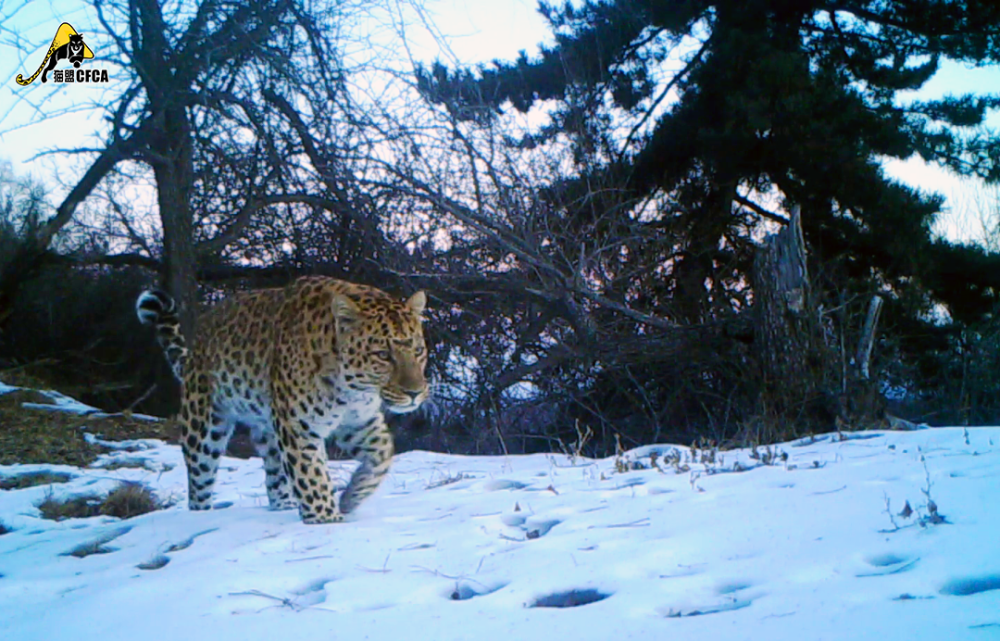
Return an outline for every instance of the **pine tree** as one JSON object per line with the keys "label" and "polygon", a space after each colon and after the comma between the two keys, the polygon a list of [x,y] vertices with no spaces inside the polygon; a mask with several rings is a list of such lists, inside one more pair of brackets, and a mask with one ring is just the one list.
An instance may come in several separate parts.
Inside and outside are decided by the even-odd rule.
{"label": "pine tree", "polygon": [[[1000,4],[986,0],[607,0],[558,7],[542,2],[538,7],[552,29],[556,44],[542,47],[539,55],[467,69],[450,69],[440,64],[418,69],[419,88],[459,119],[486,124],[508,108],[524,112],[543,101],[552,107],[550,123],[515,143],[528,148],[561,139],[572,141],[575,170],[544,192],[570,224],[586,225],[597,198],[605,211],[631,211],[625,204],[658,195],[664,204],[646,226],[671,233],[677,247],[667,272],[651,275],[632,304],[667,307],[675,320],[690,323],[707,322],[719,314],[719,301],[732,299],[733,282],[747,282],[755,230],[786,221],[775,209],[800,206],[805,236],[829,296],[877,290],[892,292],[886,316],[898,332],[929,333],[925,312],[942,302],[956,321],[977,322],[992,313],[1000,283],[1000,256],[932,237],[931,226],[944,200],[893,180],[881,168],[882,159],[919,156],[959,174],[1000,183],[1000,138],[979,128],[989,110],[1000,106],[1000,98],[990,93],[914,102],[904,94],[921,88],[948,61],[980,66],[1000,63]],[[593,185],[613,185],[616,189],[593,193]]]}
{"label": "pine tree", "polygon": [[[942,201],[892,181],[881,170],[879,158],[905,158],[917,153],[958,173],[1000,182],[1000,145],[997,138],[975,132],[989,108],[1000,106],[997,96],[961,96],[908,104],[897,94],[918,89],[937,72],[943,59],[981,66],[1000,61],[1000,6],[993,2],[756,0],[715,1],[619,0],[556,7],[539,4],[557,39],[532,60],[523,54],[516,62],[497,61],[473,71],[450,70],[441,65],[418,71],[422,89],[464,119],[485,119],[508,103],[522,112],[542,100],[558,100],[551,125],[522,143],[538,144],[559,134],[571,137],[577,145],[581,184],[614,180],[635,194],[670,193],[686,210],[693,241],[710,254],[737,216],[749,191],[779,190],[787,200],[802,204],[807,237],[828,258],[848,252],[864,259],[851,269],[858,275],[875,267],[889,279],[923,276],[928,287],[960,313],[982,313],[989,303],[975,291],[995,286],[1000,276],[985,274],[980,259],[969,256],[954,264],[960,249],[930,238],[929,229]],[[683,40],[692,49],[685,68],[669,80],[678,100],[661,112],[666,92],[653,78],[661,74],[672,47]],[[653,121],[624,141],[618,132],[600,131],[608,102],[629,121]]]}

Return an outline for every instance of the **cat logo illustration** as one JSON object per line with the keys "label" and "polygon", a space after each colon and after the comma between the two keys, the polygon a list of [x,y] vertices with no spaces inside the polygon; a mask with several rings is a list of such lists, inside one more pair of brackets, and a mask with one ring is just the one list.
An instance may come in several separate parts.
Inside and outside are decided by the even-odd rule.
{"label": "cat logo illustration", "polygon": [[[34,74],[26,79],[19,73],[15,79],[19,85],[26,86],[30,84],[41,74],[43,83],[48,82],[49,71],[53,71],[53,81],[59,83],[69,83],[108,82],[107,69],[80,69],[81,63],[94,58],[94,53],[84,41],[83,35],[78,32],[68,23],[63,22],[59,27],[45,57]],[[76,69],[55,69],[57,63],[65,60]]]}

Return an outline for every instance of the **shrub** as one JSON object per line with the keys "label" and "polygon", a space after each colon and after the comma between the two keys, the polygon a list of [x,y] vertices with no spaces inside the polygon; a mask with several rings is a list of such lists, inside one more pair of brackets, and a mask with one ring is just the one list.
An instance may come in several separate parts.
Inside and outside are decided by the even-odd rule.
{"label": "shrub", "polygon": [[44,518],[59,521],[70,518],[84,518],[101,515],[128,519],[163,508],[164,504],[151,489],[140,483],[127,482],[120,485],[103,498],[94,494],[77,496],[62,500],[53,498],[51,493],[37,506]]}

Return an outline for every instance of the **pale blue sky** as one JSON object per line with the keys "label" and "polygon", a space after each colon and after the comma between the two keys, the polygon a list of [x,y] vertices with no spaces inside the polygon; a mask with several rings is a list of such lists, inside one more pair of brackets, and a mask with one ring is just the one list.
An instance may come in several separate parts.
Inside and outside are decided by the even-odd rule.
{"label": "pale blue sky", "polygon": [[[65,110],[101,102],[106,90],[100,87],[43,85],[37,81],[26,89],[13,82],[18,72],[29,76],[37,68],[57,25],[66,20],[83,33],[89,45],[99,44],[96,15],[90,3],[79,0],[0,0],[0,137],[0,158],[10,158],[20,171],[44,177],[53,174],[55,166],[64,173],[69,165],[64,158],[51,156],[28,162],[31,157],[48,148],[94,145],[94,135],[102,130],[102,112],[92,109],[45,121],[37,108]],[[428,62],[436,57],[468,63],[484,62],[497,58],[513,58],[520,50],[535,51],[538,43],[552,39],[535,9],[535,0],[495,0],[491,2],[469,2],[461,0],[428,0],[425,4],[432,20],[446,39],[449,48],[443,51],[429,34],[418,26],[409,29],[407,35],[413,56]],[[947,211],[940,221],[940,229],[949,236],[960,237],[977,234],[976,226],[967,220],[978,206],[973,194],[982,190],[976,183],[960,179],[917,158],[887,163],[889,173],[903,181],[929,191],[937,191],[948,198]],[[917,96],[925,99],[973,91],[1000,91],[1000,72],[999,68],[971,69],[948,62]],[[1000,115],[993,113],[988,124],[1000,128]],[[100,46],[95,47],[98,62],[101,58]],[[16,36],[19,46],[8,46]]]}

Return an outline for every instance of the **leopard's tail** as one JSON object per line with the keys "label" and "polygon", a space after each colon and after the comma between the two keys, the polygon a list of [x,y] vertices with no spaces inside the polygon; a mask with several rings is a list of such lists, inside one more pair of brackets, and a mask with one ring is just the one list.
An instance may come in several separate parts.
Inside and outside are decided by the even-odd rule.
{"label": "leopard's tail", "polygon": [[188,349],[180,325],[179,311],[175,300],[167,293],[158,289],[144,291],[138,298],[136,304],[136,312],[139,319],[143,324],[152,324],[156,330],[157,339],[176,378],[180,381],[183,377],[184,366],[188,355]]}
{"label": "leopard's tail", "polygon": [[26,86],[30,84],[40,75],[56,49],[55,40],[54,37],[52,44],[49,48],[45,57],[35,73],[26,80],[24,79],[22,74],[18,74],[15,80],[19,85]]}

